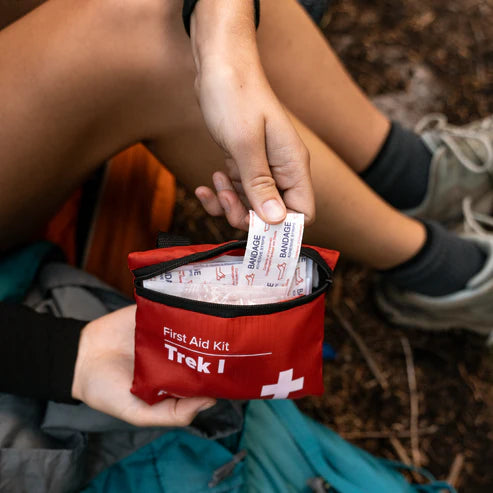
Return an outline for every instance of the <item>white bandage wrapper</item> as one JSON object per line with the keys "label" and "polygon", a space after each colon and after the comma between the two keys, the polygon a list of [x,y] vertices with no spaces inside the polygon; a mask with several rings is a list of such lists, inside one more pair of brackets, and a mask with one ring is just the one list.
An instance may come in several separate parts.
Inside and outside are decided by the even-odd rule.
{"label": "white bandage wrapper", "polygon": [[166,294],[206,302],[235,305],[250,305],[274,303],[310,294],[313,286],[318,284],[316,268],[312,260],[306,257],[299,257],[303,233],[304,219],[302,214],[289,213],[285,221],[277,225],[267,225],[254,212],[250,210],[250,228],[244,257],[224,255],[215,259],[186,265],[144,281],[145,288]]}
{"label": "white bandage wrapper", "polygon": [[188,264],[151,279],[145,282],[161,281],[165,283],[176,284],[215,284],[231,286],[236,286],[238,283],[238,273],[243,261],[243,257],[222,256],[211,261],[201,262],[193,264]]}
{"label": "white bandage wrapper", "polygon": [[243,287],[236,286],[233,290],[230,286],[214,284],[182,284],[168,283],[160,281],[144,284],[144,286],[150,289],[167,294],[180,297],[199,301],[222,304],[235,305],[254,305],[276,303],[287,299],[285,295],[285,289],[282,287],[277,288],[251,287],[247,286]]}
{"label": "white bandage wrapper", "polygon": [[281,223],[274,225],[269,225],[261,220],[254,211],[250,211],[250,224],[246,250],[242,267],[239,273],[238,285],[275,287],[284,286],[288,294],[290,289],[297,266],[301,248],[304,226],[304,214],[288,213],[285,220]]}

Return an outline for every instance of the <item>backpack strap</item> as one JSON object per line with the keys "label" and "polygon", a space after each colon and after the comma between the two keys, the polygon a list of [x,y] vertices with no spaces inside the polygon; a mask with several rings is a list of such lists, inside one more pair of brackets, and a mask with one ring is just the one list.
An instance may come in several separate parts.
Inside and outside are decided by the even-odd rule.
{"label": "backpack strap", "polygon": [[265,402],[279,418],[293,439],[299,450],[317,474],[325,480],[331,487],[330,491],[349,493],[366,493],[364,491],[334,473],[329,466],[324,458],[324,454],[316,437],[311,430],[305,417],[298,409],[292,401],[288,400],[266,400]]}
{"label": "backpack strap", "polygon": [[[336,492],[361,493],[366,493],[354,484],[349,483],[342,478],[334,473],[325,460],[323,451],[317,438],[309,427],[307,418],[298,409],[292,401],[286,400],[264,400],[280,419],[288,432],[293,438],[299,450],[315,471],[319,475],[328,482]],[[377,459],[383,464],[397,470],[408,470],[417,472],[431,482],[425,485],[409,485],[417,493],[440,493],[445,492],[456,493],[456,491],[452,486],[445,482],[436,480],[429,472],[424,469],[406,465],[402,463],[385,459]]]}

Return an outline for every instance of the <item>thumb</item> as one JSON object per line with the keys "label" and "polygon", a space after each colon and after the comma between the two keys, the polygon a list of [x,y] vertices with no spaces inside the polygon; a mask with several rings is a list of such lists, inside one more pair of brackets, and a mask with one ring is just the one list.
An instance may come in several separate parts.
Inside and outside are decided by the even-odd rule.
{"label": "thumb", "polygon": [[256,136],[248,138],[235,148],[231,155],[239,171],[243,189],[247,197],[250,204],[257,214],[266,222],[272,224],[278,223],[285,219],[287,211],[271,172],[266,153],[265,146],[265,133],[263,129]]}
{"label": "thumb", "polygon": [[183,398],[176,400],[175,411],[175,415],[178,417],[183,418],[185,422],[191,423],[197,414],[208,409],[212,407],[216,404],[216,400],[209,398]]}
{"label": "thumb", "polygon": [[169,398],[152,406],[143,405],[142,413],[140,417],[143,422],[148,426],[186,426],[190,424],[198,413],[207,409],[215,405],[216,401],[214,399],[200,397],[202,398]]}

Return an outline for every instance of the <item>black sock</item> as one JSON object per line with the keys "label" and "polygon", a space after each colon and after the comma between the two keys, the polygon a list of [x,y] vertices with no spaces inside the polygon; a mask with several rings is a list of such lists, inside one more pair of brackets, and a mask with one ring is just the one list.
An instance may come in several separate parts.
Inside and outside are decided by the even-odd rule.
{"label": "black sock", "polygon": [[476,243],[462,238],[447,230],[437,223],[426,221],[427,239],[421,250],[413,258],[398,266],[382,272],[384,278],[399,288],[430,296],[443,296],[463,289],[469,280],[481,270],[486,260],[486,254]]}
{"label": "black sock", "polygon": [[416,207],[423,201],[427,188],[432,155],[422,140],[420,136],[411,131],[404,128],[396,122],[393,122],[389,133],[377,156],[366,170],[361,173],[361,178],[379,195],[390,204],[399,209],[408,209]]}

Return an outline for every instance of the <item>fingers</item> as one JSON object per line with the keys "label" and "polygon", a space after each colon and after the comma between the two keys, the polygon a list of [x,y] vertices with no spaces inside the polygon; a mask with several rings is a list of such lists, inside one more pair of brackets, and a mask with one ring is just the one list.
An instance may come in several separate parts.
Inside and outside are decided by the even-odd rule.
{"label": "fingers", "polygon": [[278,188],[282,191],[284,203],[290,212],[304,213],[306,225],[312,224],[315,218],[315,200],[310,171],[310,153],[301,139],[286,112],[280,112],[266,121],[266,141],[267,153],[273,176],[276,181]]}
{"label": "fingers", "polygon": [[191,423],[198,413],[207,409],[215,405],[215,400],[208,398],[187,398],[181,399],[169,398],[152,406],[150,406],[141,401],[141,405],[132,418],[131,423],[137,426],[187,426]]}
{"label": "fingers", "polygon": [[246,231],[248,230],[248,211],[238,194],[230,179],[223,172],[216,172],[213,176],[213,180],[217,195],[209,187],[199,187],[196,191],[196,195],[208,213],[214,216],[225,215],[229,223],[233,227]]}
{"label": "fingers", "polygon": [[187,424],[187,425],[191,423],[198,413],[206,410],[212,407],[216,404],[216,401],[212,399],[198,398],[190,398],[186,399],[168,399],[176,402],[170,404],[170,408],[172,406],[173,411],[173,415],[179,419],[183,419]]}
{"label": "fingers", "polygon": [[244,204],[249,204],[268,223],[278,223],[284,219],[287,212],[304,213],[306,226],[313,223],[315,218],[315,200],[310,171],[310,155],[285,111],[278,111],[266,120],[265,126],[260,133],[257,127],[251,132],[246,131],[239,139],[237,133],[234,138],[230,136],[226,161],[228,175],[219,171],[213,175],[213,180],[217,193],[206,187],[199,187],[196,193],[207,212],[214,216],[225,215],[231,225],[245,231],[248,225],[247,210]]}
{"label": "fingers", "polygon": [[234,187],[228,176],[221,172],[216,172],[213,176],[213,180],[217,193],[218,199],[225,213],[227,219],[230,225],[236,228],[244,230],[248,230],[248,211],[239,197],[238,192]]}
{"label": "fingers", "polygon": [[263,123],[256,127],[254,132],[246,132],[236,139],[230,147],[231,158],[237,165],[243,189],[253,209],[266,223],[275,224],[280,222],[286,217],[286,208],[277,188],[276,182],[271,173],[266,152],[265,127]]}
{"label": "fingers", "polygon": [[218,199],[217,195],[208,187],[202,186],[195,189],[195,194],[208,214],[215,217],[223,216],[225,212]]}
{"label": "fingers", "polygon": [[168,398],[163,401],[151,406],[142,401],[135,396],[131,396],[134,401],[128,408],[128,413],[121,414],[114,413],[115,416],[136,426],[143,427],[174,426],[188,426],[199,413],[208,409],[216,404],[216,400],[209,398],[185,398],[181,399],[173,398]]}

